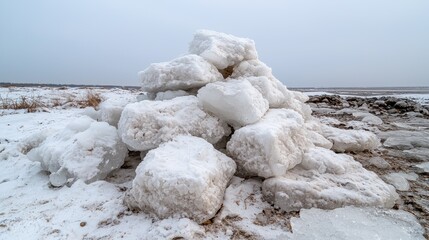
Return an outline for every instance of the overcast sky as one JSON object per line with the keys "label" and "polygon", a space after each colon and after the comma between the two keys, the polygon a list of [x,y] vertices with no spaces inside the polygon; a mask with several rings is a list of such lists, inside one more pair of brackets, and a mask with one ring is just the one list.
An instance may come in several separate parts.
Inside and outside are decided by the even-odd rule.
{"label": "overcast sky", "polygon": [[64,1],[53,0],[45,1],[0,0],[0,82],[139,85],[137,72],[146,68],[150,63],[167,61],[187,53],[188,45],[196,29],[211,29],[255,40],[260,59],[272,68],[276,77],[291,87],[335,87],[414,86],[429,86],[429,0],[300,0],[292,1],[270,0],[247,0],[143,1],[82,0]]}

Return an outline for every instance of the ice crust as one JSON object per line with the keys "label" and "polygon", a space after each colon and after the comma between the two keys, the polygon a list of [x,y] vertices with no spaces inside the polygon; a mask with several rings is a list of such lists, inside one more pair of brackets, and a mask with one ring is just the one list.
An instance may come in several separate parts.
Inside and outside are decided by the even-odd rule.
{"label": "ice crust", "polygon": [[222,74],[212,65],[199,56],[193,54],[187,55],[175,59],[169,62],[155,63],[151,64],[148,68],[138,73],[141,81],[143,91],[154,92],[161,92],[169,90],[184,90],[201,87],[208,83],[222,80],[223,78]]}
{"label": "ice crust", "polygon": [[126,196],[125,203],[132,208],[136,208],[155,215],[160,218],[177,217],[187,217],[192,219],[199,223],[202,223],[212,218],[222,205],[224,194],[227,184],[235,172],[236,168],[236,164],[233,160],[217,150],[209,143],[203,139],[191,136],[177,136],[173,140],[163,144],[156,149],[149,151],[143,161],[136,169],[136,177],[133,181],[132,188]]}
{"label": "ice crust", "polygon": [[217,82],[208,84],[199,90],[197,96],[202,104],[204,110],[212,113],[229,124],[236,128],[257,122],[265,113],[269,107],[268,103],[256,89],[246,80],[231,80],[224,82]]}
{"label": "ice crust", "polygon": [[194,96],[185,96],[163,101],[145,101],[129,104],[125,107],[118,125],[119,133],[123,141],[127,145],[130,150],[143,151],[158,147],[162,143],[168,141],[179,135],[191,135],[201,137],[213,144],[217,142],[224,136],[230,134],[230,129],[225,122],[205,112],[200,108],[198,99]]}
{"label": "ice crust", "polygon": [[308,148],[313,146],[311,139],[307,138],[307,130],[304,125],[304,121],[300,114],[290,109],[270,109],[264,117],[257,123],[243,127],[235,131],[227,145],[227,152],[236,160],[238,167],[238,173],[242,176],[260,176],[266,178],[284,175],[288,169],[292,168],[301,162],[304,151]]}
{"label": "ice crust", "polygon": [[297,211],[303,208],[313,208],[332,209],[349,205],[360,206],[372,206],[389,208],[393,207],[398,196],[393,187],[385,183],[374,173],[363,168],[361,164],[353,160],[353,158],[344,154],[337,154],[329,150],[322,148],[312,148],[305,154],[301,164],[293,169],[288,171],[283,177],[277,177],[268,179],[263,182],[263,193],[267,201],[271,202],[286,212]]}
{"label": "ice crust", "polygon": [[52,135],[50,135],[36,147],[29,151],[27,155],[30,160],[40,162],[42,168],[50,173],[50,181],[53,186],[61,186],[70,181],[81,179],[88,183],[105,178],[111,171],[117,169],[124,163],[124,159],[127,153],[126,147],[118,136],[116,128],[104,122],[97,122],[89,117],[83,116],[72,121],[62,130]]}
{"label": "ice crust", "polygon": [[352,152],[350,151],[358,152],[366,150],[372,150],[377,148],[380,146],[380,142],[378,138],[374,133],[362,130],[350,130],[340,129],[328,126],[322,126],[322,135],[333,143],[332,151],[341,152]]}
{"label": "ice crust", "polygon": [[414,215],[405,211],[400,211],[371,208],[344,207],[329,211],[318,209],[308,209],[301,210],[299,218],[291,218],[291,224],[293,232],[289,238],[293,240],[306,240],[310,239],[327,240],[340,240],[349,239],[358,240],[381,239],[421,240],[425,239],[424,235],[424,230],[420,225]]}
{"label": "ice crust", "polygon": [[256,50],[254,41],[246,38],[241,38],[231,35],[208,30],[198,30],[189,46],[189,53],[199,55],[219,69],[224,69],[230,66],[236,65],[245,60],[257,59],[258,55]]}

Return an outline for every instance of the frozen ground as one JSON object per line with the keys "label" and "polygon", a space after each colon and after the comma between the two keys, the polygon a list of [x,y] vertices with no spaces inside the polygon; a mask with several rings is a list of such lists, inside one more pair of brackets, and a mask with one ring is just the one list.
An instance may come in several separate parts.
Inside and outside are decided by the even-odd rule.
{"label": "frozen ground", "polygon": [[[383,158],[386,151],[386,159],[392,168],[381,170],[372,166],[367,167],[380,175],[403,171],[408,174],[412,171],[418,172],[418,179],[409,181],[411,191],[400,192],[403,201],[396,206],[399,210],[366,209],[347,207],[328,211],[315,209],[305,210],[300,212],[282,213],[264,200],[261,192],[262,180],[258,178],[245,179],[234,176],[226,191],[223,206],[213,219],[200,225],[186,218],[157,220],[142,212],[137,213],[127,209],[123,203],[124,194],[130,187],[135,174],[135,169],[140,162],[140,152],[130,152],[122,167],[110,174],[107,179],[87,184],[80,180],[69,186],[54,188],[49,183],[49,175],[43,171],[39,163],[30,161],[26,154],[32,147],[33,134],[64,128],[70,118],[85,115],[95,115],[94,111],[80,108],[73,100],[86,96],[88,89],[70,88],[0,88],[1,98],[18,99],[22,96],[39,99],[43,104],[36,112],[28,113],[24,110],[0,110],[0,239],[194,239],[423,239],[424,229],[417,223],[428,223],[428,195],[427,167],[424,148],[418,148],[420,152],[383,148],[375,152]],[[414,128],[426,131],[429,127],[427,118],[416,118],[405,120],[399,116],[382,116],[383,121],[389,120],[389,124],[376,127],[366,124],[352,125],[374,130],[377,134],[382,131]],[[103,98],[130,98],[139,92],[117,89],[92,89]],[[368,152],[353,155],[358,160],[364,162],[372,156]],[[415,162],[409,162],[407,156],[423,159]],[[394,154],[400,155],[400,160],[407,163],[395,162]],[[344,125],[348,123],[343,115],[338,121]],[[395,133],[391,133],[390,137],[396,137]],[[313,106],[317,113],[317,106]]]}

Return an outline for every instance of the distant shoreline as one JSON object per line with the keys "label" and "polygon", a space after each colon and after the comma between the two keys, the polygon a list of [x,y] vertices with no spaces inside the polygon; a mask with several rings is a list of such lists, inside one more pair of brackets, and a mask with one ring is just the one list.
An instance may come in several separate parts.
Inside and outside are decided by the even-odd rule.
{"label": "distant shoreline", "polygon": [[[291,90],[305,92],[324,92],[333,94],[344,95],[362,95],[371,96],[382,95],[405,94],[429,94],[429,86],[424,87],[331,87],[333,88],[325,87],[295,87],[288,88]],[[140,86],[130,86],[108,85],[96,85],[74,84],[49,84],[27,83],[12,83],[0,82],[0,87],[55,87],[62,88],[60,87],[81,88],[98,88],[113,89],[111,88],[130,89],[137,90],[141,88]]]}

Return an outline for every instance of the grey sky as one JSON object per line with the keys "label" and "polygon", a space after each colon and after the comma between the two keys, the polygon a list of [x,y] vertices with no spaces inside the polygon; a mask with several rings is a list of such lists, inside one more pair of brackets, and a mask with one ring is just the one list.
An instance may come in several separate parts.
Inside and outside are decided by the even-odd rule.
{"label": "grey sky", "polygon": [[429,0],[307,0],[285,1],[276,0],[252,1],[236,0],[196,1],[124,1],[102,0],[44,1],[0,0],[0,82],[99,84],[130,85],[139,85],[137,72],[146,68],[150,63],[166,61],[186,53],[195,29],[209,29],[255,39],[260,59],[272,67],[274,74],[288,86],[294,87],[413,86],[429,86]]}

